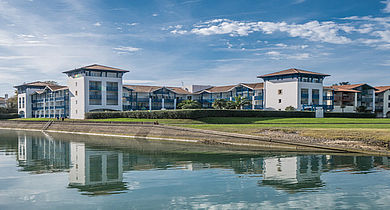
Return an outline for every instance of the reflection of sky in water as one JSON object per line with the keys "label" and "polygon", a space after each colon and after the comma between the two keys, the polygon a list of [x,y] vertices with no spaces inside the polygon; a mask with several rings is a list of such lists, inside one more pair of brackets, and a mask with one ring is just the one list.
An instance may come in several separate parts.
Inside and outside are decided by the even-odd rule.
{"label": "reflection of sky in water", "polygon": [[152,208],[228,208],[232,209],[243,208],[265,208],[269,209],[292,208],[383,208],[390,205],[390,184],[389,159],[381,157],[314,155],[260,155],[256,157],[240,156],[224,156],[218,155],[166,153],[134,150],[130,148],[114,149],[90,147],[82,143],[58,141],[46,136],[37,135],[31,136],[19,133],[0,131],[0,209],[63,208],[90,209],[135,208],[139,209]]}

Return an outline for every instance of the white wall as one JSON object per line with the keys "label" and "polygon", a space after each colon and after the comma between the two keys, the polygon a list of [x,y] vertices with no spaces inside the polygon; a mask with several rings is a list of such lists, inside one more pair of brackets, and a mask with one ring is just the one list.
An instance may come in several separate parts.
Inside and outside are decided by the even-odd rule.
{"label": "white wall", "polygon": [[[85,119],[85,113],[98,109],[108,109],[122,111],[122,96],[123,92],[122,78],[100,77],[84,76],[77,78],[68,77],[68,83],[70,98],[70,119]],[[102,105],[89,105],[89,81],[100,81],[102,85]],[[107,105],[106,92],[107,82],[118,82],[118,105]],[[77,86],[75,85],[77,81]],[[76,90],[78,94],[76,95]]]}
{"label": "white wall", "polygon": [[[69,115],[71,119],[84,119],[85,112],[86,96],[87,87],[85,81],[85,77],[73,78],[69,77],[68,79],[69,95],[70,100],[69,105],[70,106],[69,111]],[[77,92],[77,97],[76,94],[76,90]]]}
{"label": "white wall", "polygon": [[[298,83],[297,79],[286,79],[282,80],[277,80],[265,81],[264,86],[265,84],[264,90],[265,88],[265,108],[270,109],[281,110],[285,110],[286,107],[291,106],[292,106],[297,109],[298,107]],[[278,89],[282,89],[282,94],[278,94]],[[281,103],[279,103],[279,99],[281,99]]]}

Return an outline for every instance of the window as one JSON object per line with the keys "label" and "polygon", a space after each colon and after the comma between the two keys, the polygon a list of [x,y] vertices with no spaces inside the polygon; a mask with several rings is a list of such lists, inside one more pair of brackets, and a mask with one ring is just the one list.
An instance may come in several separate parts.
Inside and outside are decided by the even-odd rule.
{"label": "window", "polygon": [[77,82],[75,82],[75,86],[77,87]]}
{"label": "window", "polygon": [[390,94],[388,97],[388,100],[390,100]]}
{"label": "window", "polygon": [[278,103],[282,103],[282,99],[278,99]]}
{"label": "window", "polygon": [[77,115],[78,112],[76,108],[75,112]]}
{"label": "window", "polygon": [[282,89],[279,89],[278,91],[278,95],[282,95]]}
{"label": "window", "polygon": [[76,100],[75,103],[76,104],[79,102]]}
{"label": "window", "polygon": [[301,89],[301,104],[303,105],[307,105],[309,101],[308,100],[308,89]]}
{"label": "window", "polygon": [[107,85],[106,88],[107,105],[118,105],[118,83],[116,82],[107,82],[106,85]]}
{"label": "window", "polygon": [[312,92],[312,104],[317,105],[319,104],[319,96],[320,98],[319,94],[319,90],[317,89],[313,89]]}
{"label": "window", "polygon": [[101,77],[101,72],[93,71],[91,71],[90,74],[90,76],[97,77]]}
{"label": "window", "polygon": [[77,96],[78,95],[78,91],[75,91],[75,95]]}
{"label": "window", "polygon": [[390,102],[388,105],[389,109],[390,107]]}

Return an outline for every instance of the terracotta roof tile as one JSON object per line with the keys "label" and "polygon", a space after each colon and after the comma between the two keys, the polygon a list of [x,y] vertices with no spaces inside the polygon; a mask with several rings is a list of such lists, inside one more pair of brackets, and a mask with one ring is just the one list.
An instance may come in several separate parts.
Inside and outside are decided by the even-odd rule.
{"label": "terracotta roof tile", "polygon": [[94,64],[86,66],[71,70],[63,72],[64,73],[69,73],[74,71],[83,70],[89,70],[102,71],[106,71],[123,72],[129,72],[129,71],[117,68],[105,66],[97,64]]}
{"label": "terracotta roof tile", "polygon": [[390,86],[378,86],[374,88],[379,89],[375,92],[377,93],[380,93],[385,91],[390,90]]}
{"label": "terracotta roof tile", "polygon": [[[162,88],[165,86],[155,86],[137,85],[122,85],[126,88],[132,89],[134,92],[147,93],[153,92]],[[185,90],[180,87],[165,87],[166,88],[176,93],[177,94],[193,94]]]}
{"label": "terracotta roof tile", "polygon": [[257,77],[259,78],[263,78],[267,77],[283,75],[300,74],[316,75],[323,76],[329,76],[331,75],[319,73],[305,70],[298,69],[294,68],[290,68],[292,69],[289,69],[277,72],[264,75],[260,76]]}
{"label": "terracotta roof tile", "polygon": [[[349,92],[362,92],[354,89],[364,85],[368,85],[364,83],[360,83],[362,84],[358,84],[342,85],[334,85],[329,87],[334,89],[334,91]],[[375,89],[377,88],[371,87]]]}

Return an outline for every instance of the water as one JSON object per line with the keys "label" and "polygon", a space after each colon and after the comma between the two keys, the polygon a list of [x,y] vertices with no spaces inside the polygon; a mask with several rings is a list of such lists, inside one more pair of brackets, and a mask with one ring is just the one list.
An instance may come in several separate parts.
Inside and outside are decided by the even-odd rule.
{"label": "water", "polygon": [[142,140],[95,139],[92,137],[7,131],[0,129],[0,209],[190,209],[203,209],[207,208],[222,209],[281,209],[286,208],[357,209],[388,209],[390,205],[390,160],[386,157],[326,155],[321,154],[303,155],[297,154],[260,152],[244,154],[235,151],[219,154],[199,148],[189,149],[190,145],[169,144],[158,142],[146,142]]}

